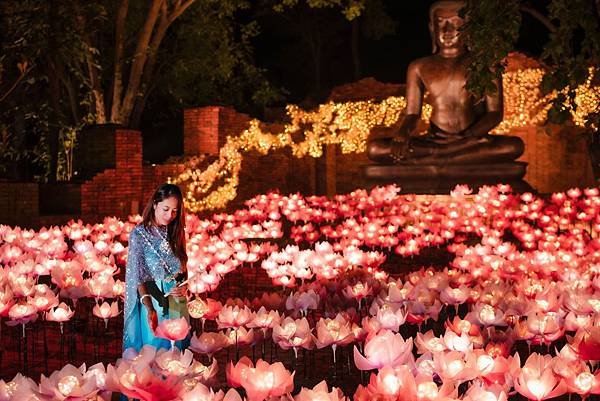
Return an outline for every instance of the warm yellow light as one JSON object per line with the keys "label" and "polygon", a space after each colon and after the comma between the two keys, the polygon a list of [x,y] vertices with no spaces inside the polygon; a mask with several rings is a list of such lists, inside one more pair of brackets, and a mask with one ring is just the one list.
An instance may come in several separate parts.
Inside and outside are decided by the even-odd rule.
{"label": "warm yellow light", "polygon": [[[185,197],[186,207],[193,212],[223,208],[236,197],[243,154],[253,150],[265,155],[272,151],[288,147],[296,158],[307,157],[322,157],[324,145],[339,145],[343,154],[365,152],[366,141],[372,128],[379,126],[390,127],[400,119],[406,107],[405,97],[390,97],[380,102],[364,101],[337,103],[331,102],[320,105],[316,111],[305,111],[294,105],[287,105],[287,114],[290,120],[279,133],[263,132],[257,119],[250,121],[249,127],[238,136],[228,136],[224,146],[220,149],[219,158],[204,170],[198,168],[200,158],[195,158],[188,163],[186,170],[176,177],[169,177],[169,182],[186,186]],[[539,68],[530,68],[506,73],[503,77],[504,95],[504,120],[491,132],[495,134],[506,133],[515,128],[542,124],[547,119],[547,113],[558,93],[542,94],[540,86],[545,71]],[[564,106],[571,111],[574,123],[579,126],[584,126],[588,115],[600,106],[600,87],[591,85],[596,69],[590,68],[588,80],[576,89],[576,110],[568,104]],[[432,110],[431,105],[425,103],[422,110],[422,121],[428,123]],[[296,133],[303,133],[303,140],[295,143],[291,136]]]}

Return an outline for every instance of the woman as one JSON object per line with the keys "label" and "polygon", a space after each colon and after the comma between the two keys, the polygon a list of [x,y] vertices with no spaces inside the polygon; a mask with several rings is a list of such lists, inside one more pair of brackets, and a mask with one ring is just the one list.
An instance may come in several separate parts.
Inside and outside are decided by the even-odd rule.
{"label": "woman", "polygon": [[[130,234],[125,283],[126,287],[124,317],[123,350],[133,348],[139,352],[143,345],[149,344],[157,348],[170,348],[170,341],[154,336],[154,331],[161,320],[188,316],[185,297],[188,287],[181,282],[185,281],[187,260],[184,227],[185,217],[182,193],[176,185],[164,184],[159,186],[143,211],[142,222],[135,227]],[[180,349],[186,348],[189,343],[189,338],[175,344]]]}

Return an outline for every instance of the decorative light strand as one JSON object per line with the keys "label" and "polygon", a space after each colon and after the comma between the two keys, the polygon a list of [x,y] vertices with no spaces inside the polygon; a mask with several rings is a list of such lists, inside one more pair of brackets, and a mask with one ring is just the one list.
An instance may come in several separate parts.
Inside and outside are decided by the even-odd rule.
{"label": "decorative light strand", "polygon": [[[283,132],[273,133],[263,131],[258,120],[251,120],[248,127],[238,136],[228,136],[225,145],[220,149],[219,158],[204,170],[197,169],[197,163],[190,163],[187,168],[170,182],[186,186],[185,196],[187,209],[193,212],[223,208],[236,197],[243,154],[253,150],[265,155],[272,151],[289,147],[294,157],[300,158],[307,156],[317,158],[323,156],[323,145],[339,145],[343,154],[364,152],[370,130],[378,126],[390,127],[398,121],[404,112],[406,105],[405,97],[390,97],[380,102],[364,101],[322,104],[316,111],[304,111],[296,105],[288,105],[286,109],[291,122],[284,126]],[[558,95],[556,91],[546,95],[542,94],[540,86],[545,71],[539,68],[530,68],[507,73],[503,76],[505,113],[504,119],[491,133],[504,134],[515,128],[542,124],[546,119],[552,100]],[[596,70],[590,67],[587,82],[577,88],[575,100],[577,108],[564,104],[571,112],[574,123],[578,126],[584,126],[588,115],[600,108],[600,87],[591,85]],[[432,112],[431,105],[423,104],[422,119],[427,124]],[[302,141],[294,142],[291,135],[302,133]]]}

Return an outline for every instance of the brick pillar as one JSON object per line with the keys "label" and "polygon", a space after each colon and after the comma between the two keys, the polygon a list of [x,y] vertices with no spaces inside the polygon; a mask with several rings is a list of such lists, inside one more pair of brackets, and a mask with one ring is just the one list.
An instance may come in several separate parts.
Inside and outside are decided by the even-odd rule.
{"label": "brick pillar", "polygon": [[202,154],[217,155],[219,150],[219,115],[221,107],[214,106],[189,109],[184,110],[184,155],[191,156]]}
{"label": "brick pillar", "polygon": [[[86,147],[103,156],[107,159],[92,165],[98,172],[85,180],[81,186],[81,215],[86,220],[93,221],[111,215],[123,218],[130,214],[140,212],[142,199],[142,140],[140,131],[129,130],[113,127],[103,127],[103,131],[87,137]],[[89,153],[88,157],[95,156]],[[92,171],[91,168],[83,171]]]}
{"label": "brick pillar", "polygon": [[250,120],[248,115],[236,112],[233,108],[218,106],[210,106],[198,108],[188,109],[184,110],[184,155],[189,156],[204,154],[216,156],[225,142],[227,136],[237,136],[247,127]]}

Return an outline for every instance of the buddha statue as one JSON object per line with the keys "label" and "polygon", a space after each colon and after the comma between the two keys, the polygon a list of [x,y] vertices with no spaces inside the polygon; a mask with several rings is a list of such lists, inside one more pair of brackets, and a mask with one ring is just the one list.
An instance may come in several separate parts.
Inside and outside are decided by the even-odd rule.
{"label": "buddha statue", "polygon": [[[464,20],[459,14],[459,10],[466,5],[464,1],[439,1],[432,5],[429,12],[429,24],[433,45],[433,55],[415,60],[408,67],[406,82],[406,112],[396,132],[390,137],[370,140],[367,145],[367,156],[377,164],[365,166],[364,171],[367,178],[378,180],[396,180],[404,187],[412,180],[422,187],[422,192],[446,191],[459,183],[476,185],[520,182],[525,173],[526,163],[514,162],[524,151],[523,141],[517,137],[488,134],[503,120],[503,98],[502,83],[500,79],[495,80],[496,91],[478,99],[466,90],[467,72],[470,56],[461,30]],[[419,136],[415,133],[426,93],[432,110],[428,132]],[[427,190],[427,185],[435,187]]]}

